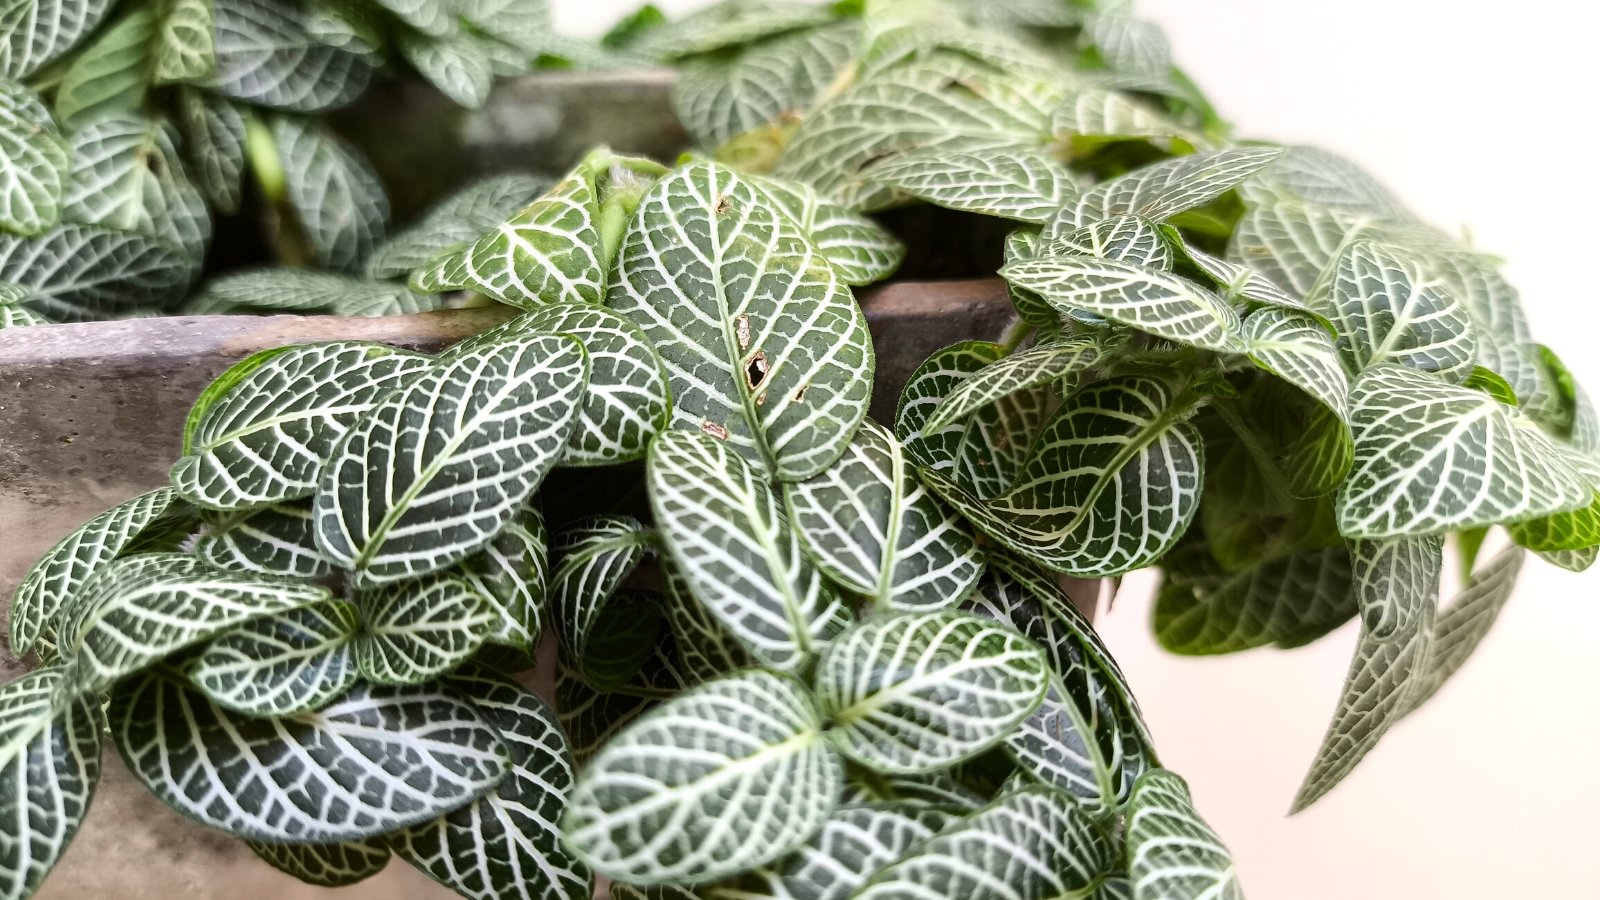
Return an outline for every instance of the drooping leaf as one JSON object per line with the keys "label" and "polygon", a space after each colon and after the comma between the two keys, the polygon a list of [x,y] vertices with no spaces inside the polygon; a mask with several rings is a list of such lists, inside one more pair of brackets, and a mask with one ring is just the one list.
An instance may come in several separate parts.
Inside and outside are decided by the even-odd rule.
{"label": "drooping leaf", "polygon": [[1344,421],[1349,417],[1349,380],[1341,366],[1338,350],[1329,334],[1312,317],[1277,307],[1266,307],[1251,314],[1244,323],[1249,355],[1253,362],[1314,398]]}
{"label": "drooping leaf", "polygon": [[209,76],[216,66],[213,0],[167,0],[157,30],[157,42],[154,54],[153,75],[155,83],[192,82],[199,81]]}
{"label": "drooping leaf", "polygon": [[109,563],[173,505],[174,495],[170,489],[161,488],[126,501],[97,516],[56,543],[23,577],[11,602],[9,613],[9,638],[12,655],[20,658],[29,653],[41,637],[54,639],[60,612],[73,604],[91,576]]}
{"label": "drooping leaf", "polygon": [[1527,554],[1523,548],[1512,546],[1503,550],[1474,572],[1456,596],[1433,623],[1427,659],[1416,675],[1417,684],[1408,695],[1405,713],[1414,710],[1431,698],[1465,663],[1486,636],[1510,595]]}
{"label": "drooping leaf", "polygon": [[401,283],[370,280],[327,271],[285,267],[236,271],[211,279],[188,301],[186,313],[193,315],[287,313],[372,317],[423,312],[438,308],[440,298],[416,294]]}
{"label": "drooping leaf", "polygon": [[516,648],[533,649],[543,629],[543,613],[547,589],[547,535],[543,516],[536,502],[524,508],[478,553],[464,560],[452,569],[453,573],[467,581],[495,614],[495,621],[485,639],[490,642]]}
{"label": "drooping leaf", "polygon": [[384,870],[392,855],[380,838],[366,841],[349,841],[334,843],[283,843],[252,841],[246,842],[252,851],[273,867],[303,882],[322,887],[345,887],[360,882]]}
{"label": "drooping leaf", "polygon": [[461,665],[484,642],[499,620],[499,614],[467,580],[448,572],[411,580],[388,583],[358,595],[357,602],[361,609],[362,631],[353,644],[355,663],[362,677],[376,684],[403,685],[424,683]]}
{"label": "drooping leaf", "polygon": [[1250,267],[1208,254],[1186,243],[1179,241],[1178,245],[1193,264],[1210,277],[1221,289],[1224,297],[1232,301],[1242,301],[1247,304],[1279,308],[1312,316],[1329,331],[1335,330],[1333,324],[1321,313],[1306,304],[1303,300],[1292,295],[1270,279]]}
{"label": "drooping leaf", "polygon": [[4,846],[6,865],[0,868],[0,896],[21,900],[33,894],[73,839],[92,799],[100,774],[103,717],[94,698],[66,691],[66,679],[60,667],[48,667],[21,675],[0,687],[0,813],[0,846]]}
{"label": "drooping leaf", "polygon": [[548,180],[530,175],[511,173],[482,178],[459,189],[434,205],[417,221],[405,229],[389,236],[366,260],[366,275],[375,279],[403,278],[445,252],[473,241],[513,216],[551,186]]}
{"label": "drooping leaf", "polygon": [[1563,453],[1531,420],[1482,392],[1448,383],[1438,376],[1392,363],[1368,368],[1353,385],[1351,423],[1355,444],[1355,463],[1336,500],[1340,531],[1348,537],[1376,538],[1427,534],[1529,519],[1583,507],[1593,501],[1594,490]]}
{"label": "drooping leaf", "polygon": [[616,279],[606,304],[641,327],[665,363],[673,395],[673,425],[713,435],[738,451],[760,472],[788,480],[808,478],[832,463],[867,411],[874,357],[865,319],[837,274],[791,221],[762,200],[756,188],[729,169],[710,163],[693,163],[660,180],[643,199],[619,254]]}
{"label": "drooping leaf", "polygon": [[432,361],[421,355],[367,342],[337,341],[304,345],[256,354],[236,365],[205,390],[192,408],[185,429],[185,455],[172,467],[171,480],[178,493],[195,504],[212,509],[256,508],[313,494],[320,471],[344,433],[385,396],[422,375]]}
{"label": "drooping leaf", "polygon": [[401,688],[357,686],[342,699],[318,711],[277,718],[245,717],[216,706],[172,674],[158,669],[125,682],[114,694],[112,734],[130,771],[164,802],[199,822],[257,841],[323,843],[362,840],[438,817],[492,791],[511,768],[507,747],[495,728],[472,706],[435,686]]}
{"label": "drooping leaf", "polygon": [[1146,773],[1136,784],[1127,815],[1128,871],[1133,900],[1167,900],[1171,898],[1213,898],[1217,900],[1244,900],[1231,856],[1216,834],[1195,811],[1187,786],[1178,775],[1159,769]]}
{"label": "drooping leaf", "polygon": [[469,700],[487,722],[498,731],[510,751],[510,772],[494,790],[465,806],[431,822],[405,829],[387,839],[396,854],[464,897],[491,900],[522,898],[545,900],[588,900],[592,890],[591,875],[560,842],[558,820],[574,782],[573,763],[553,710],[531,692],[511,680],[479,670],[455,675],[445,683],[451,690]]}
{"label": "drooping leaf", "polygon": [[92,575],[62,614],[60,636],[69,675],[78,689],[87,692],[104,690],[122,678],[173,653],[253,620],[321,602],[332,597],[326,588],[211,569],[189,555],[179,554],[140,554],[105,565]]}
{"label": "drooping leaf", "polygon": [[962,153],[939,150],[916,151],[893,157],[864,171],[868,178],[923,200],[948,208],[1040,224],[1048,223],[1062,206],[1075,198],[1079,190],[1065,167],[1040,150],[1003,148]]}
{"label": "drooping leaf", "polygon": [[376,172],[357,151],[316,121],[294,116],[274,116],[269,122],[285,179],[286,196],[296,213],[296,218],[317,262],[326,268],[349,273],[356,272],[384,237],[390,205]]}
{"label": "drooping leaf", "polygon": [[1228,653],[1271,644],[1297,646],[1328,632],[1357,613],[1356,602],[1351,592],[1350,556],[1343,546],[1294,553],[1234,572],[1225,571],[1206,555],[1189,554],[1167,562],[1164,582],[1157,598],[1154,625],[1158,641],[1170,652],[1194,655]]}
{"label": "drooping leaf", "polygon": [[242,177],[245,165],[246,124],[243,114],[235,104],[210,92],[186,87],[178,89],[175,103],[177,124],[184,138],[184,147],[196,181],[212,205],[219,213],[230,214],[237,211],[242,195]]}
{"label": "drooping leaf", "polygon": [[1116,865],[1115,845],[1109,836],[1065,795],[1041,786],[1007,794],[986,808],[971,815],[910,850],[902,859],[876,873],[853,897],[863,900],[899,900],[916,897],[983,897],[1006,900],[1086,896]]}
{"label": "drooping leaf", "polygon": [[70,147],[39,97],[22,85],[0,79],[0,183],[0,229],[26,235],[36,234],[54,225],[59,217],[69,164]]}
{"label": "drooping leaf", "polygon": [[200,265],[198,258],[146,235],[98,226],[63,223],[32,238],[0,233],[0,280],[29,288],[29,307],[55,320],[72,321],[110,317],[131,312],[155,310],[185,294]]}
{"label": "drooping leaf", "polygon": [[804,556],[774,494],[724,441],[691,432],[669,430],[652,443],[647,472],[651,502],[665,545],[691,594],[764,664],[783,671],[800,671],[817,651],[842,630],[849,618],[848,610]]}
{"label": "drooping leaf", "polygon": [[787,856],[724,883],[700,888],[699,893],[707,900],[745,900],[752,897],[803,897],[809,900],[845,900],[871,876],[935,833],[926,822],[892,809],[861,806],[838,809],[806,843]]}
{"label": "drooping leaf", "polygon": [[61,214],[68,220],[148,234],[192,255],[202,255],[213,230],[204,197],[188,178],[178,152],[176,131],[170,126],[134,113],[113,113],[95,118],[78,128],[72,136],[72,167]]}
{"label": "drooping leaf", "polygon": [[213,702],[229,710],[251,716],[282,716],[319,710],[352,688],[358,676],[352,646],[362,625],[355,607],[345,601],[336,599],[251,620],[206,644],[184,669],[189,681]]}
{"label": "drooping leaf", "polygon": [[66,129],[75,130],[100,115],[112,112],[134,112],[141,106],[151,80],[149,49],[155,37],[157,21],[152,9],[136,7],[95,36],[72,60],[62,73],[56,90],[54,108],[57,119]]}
{"label": "drooping leaf", "polygon": [[298,112],[314,112],[343,105],[355,99],[368,85],[377,61],[366,54],[320,42],[307,33],[311,13],[302,5],[279,0],[213,0],[216,66],[212,86],[226,96],[254,104]]}
{"label": "drooping leaf", "polygon": [[1231,190],[1270,163],[1281,152],[1275,148],[1228,148],[1180,157],[1145,166],[1127,174],[1101,183],[1081,195],[1075,204],[1062,210],[1061,218],[1070,217],[1075,227],[1103,218],[1120,215],[1136,215],[1155,220],[1164,220],[1184,211],[1207,204]]}
{"label": "drooping leaf", "polygon": [[661,610],[631,591],[618,596],[620,585],[657,546],[659,537],[632,516],[604,515],[578,520],[557,535],[550,549],[556,560],[551,580],[551,600],[563,649],[591,686],[603,691],[616,687],[632,675],[655,648],[655,630],[660,624]]}
{"label": "drooping leaf", "polygon": [[877,771],[912,774],[940,769],[976,755],[1004,739],[1041,701],[1050,677],[1042,649],[1010,629],[967,613],[940,611],[873,618],[846,631],[823,654],[816,677],[817,697],[833,724],[830,734],[843,754]]}
{"label": "drooping leaf", "polygon": [[1314,295],[1313,301],[1334,324],[1342,357],[1350,370],[1357,373],[1372,365],[1389,361],[1438,374],[1448,381],[1459,383],[1471,370],[1477,357],[1475,332],[1467,310],[1434,279],[1430,278],[1417,262],[1372,241],[1357,241],[1345,247],[1335,259],[1328,295]]}
{"label": "drooping leaf", "polygon": [[487,101],[495,75],[487,46],[488,39],[466,30],[459,30],[452,34],[431,36],[412,31],[401,31],[394,40],[399,52],[416,71],[458,105],[473,109],[480,107]]}
{"label": "drooping leaf", "polygon": [[639,884],[708,881],[769,863],[800,847],[831,815],[843,786],[843,766],[822,735],[822,715],[802,684],[787,676],[753,669],[708,682],[669,701],[628,726],[591,761],[571,796],[561,825],[566,843],[599,874]]}
{"label": "drooping leaf", "polygon": [[322,472],[314,503],[319,548],[336,563],[357,570],[358,581],[372,584],[408,578],[438,570],[483,548],[527,500],[566,445],[587,380],[588,361],[576,339],[563,336],[536,336],[506,342],[442,361],[372,407],[342,438]]}
{"label": "drooping leaf", "polygon": [[0,78],[18,79],[31,74],[75,45],[95,28],[114,4],[114,0],[9,0],[0,11]]}

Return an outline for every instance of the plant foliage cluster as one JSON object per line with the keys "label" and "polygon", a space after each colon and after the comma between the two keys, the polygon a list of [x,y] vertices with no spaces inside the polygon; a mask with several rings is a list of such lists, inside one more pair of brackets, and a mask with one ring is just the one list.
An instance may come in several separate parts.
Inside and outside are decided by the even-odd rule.
{"label": "plant foliage cluster", "polygon": [[[1,897],[31,894],[73,834],[93,793],[105,733],[146,787],[189,817],[241,837],[269,863],[317,885],[349,885],[400,857],[466,897],[586,898],[601,874],[617,898],[1242,897],[1229,855],[1159,758],[1124,675],[1060,586],[1060,575],[1104,579],[1159,565],[1154,624],[1163,646],[1186,655],[1299,646],[1357,617],[1362,629],[1346,687],[1295,808],[1317,800],[1460,666],[1492,625],[1528,552],[1582,570],[1600,546],[1600,424],[1560,360],[1535,342],[1493,259],[1418,220],[1373,179],[1327,152],[1238,142],[1173,64],[1161,34],[1117,4],[876,0],[864,4],[726,3],[674,24],[636,16],[613,40],[679,68],[679,114],[704,151],[670,167],[598,149],[553,184],[510,176],[467,187],[361,264],[397,292],[484,297],[521,309],[519,317],[434,356],[349,340],[254,355],[219,378],[194,405],[169,485],[115,507],[63,540],[28,575],[12,604],[10,646],[44,665],[0,690]],[[959,229],[1000,221],[1016,327],[940,349],[909,378],[891,423],[869,421],[875,347],[851,288],[887,278],[909,249],[871,213],[921,203]],[[221,280],[209,292],[352,295],[326,272],[287,271]],[[553,706],[516,681],[547,632],[559,649]],[[1452,603],[1439,605],[1447,539],[1459,545],[1464,584]],[[1506,548],[1478,557],[1496,525]]]}

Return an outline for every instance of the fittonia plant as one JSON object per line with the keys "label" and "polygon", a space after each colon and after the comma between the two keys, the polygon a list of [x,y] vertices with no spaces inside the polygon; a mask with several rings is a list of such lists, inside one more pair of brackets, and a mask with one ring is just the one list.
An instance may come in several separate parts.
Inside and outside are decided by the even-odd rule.
{"label": "fittonia plant", "polygon": [[[117,506],[61,542],[26,578],[11,609],[11,648],[44,664],[0,691],[0,895],[20,898],[37,887],[87,810],[106,733],[138,779],[187,816],[240,837],[272,865],[319,885],[351,884],[399,856],[467,897],[587,897],[603,875],[616,898],[1240,897],[1232,860],[1160,759],[1124,677],[1058,581],[1161,567],[1154,627],[1173,652],[1207,654],[1306,643],[1359,615],[1362,633],[1344,694],[1294,806],[1313,803],[1460,666],[1494,621],[1529,550],[1567,568],[1586,568],[1600,544],[1600,431],[1589,403],[1553,354],[1532,342],[1515,297],[1488,257],[1419,222],[1375,181],[1326,152],[1236,144],[1170,63],[1158,33],[1122,12],[1040,3],[731,4],[636,37],[636,46],[681,62],[680,107],[707,152],[667,167],[599,150],[501,225],[474,203],[448,204],[379,266],[423,292],[464,291],[524,308],[522,316],[434,357],[351,341],[298,346],[252,356],[221,377],[194,405],[170,485]],[[922,202],[944,208],[942,228],[1008,222],[1000,267],[1019,317],[1000,343],[979,334],[936,353],[909,379],[892,422],[868,421],[875,351],[850,287],[886,278],[909,250],[867,212]],[[516,681],[547,633],[560,668],[553,698],[540,699]],[[1458,544],[1466,585],[1449,605],[1438,604],[1446,541]],[[1477,552],[1496,525],[1511,539],[1487,560]]]}

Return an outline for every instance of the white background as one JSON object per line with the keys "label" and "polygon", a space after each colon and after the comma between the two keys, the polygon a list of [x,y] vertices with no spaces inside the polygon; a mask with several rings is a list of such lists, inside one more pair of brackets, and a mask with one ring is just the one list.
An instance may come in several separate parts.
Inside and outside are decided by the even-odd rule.
{"label": "white background", "polygon": [[[1345,784],[1304,814],[1283,817],[1334,705],[1356,634],[1351,627],[1299,652],[1260,650],[1229,658],[1190,660],[1168,656],[1155,647],[1148,624],[1153,578],[1132,577],[1100,628],[1140,696],[1166,764],[1187,776],[1202,809],[1232,847],[1252,900],[1463,900],[1525,898],[1600,898],[1600,763],[1593,758],[1600,735],[1600,575],[1575,576],[1530,562],[1515,598],[1474,660],[1432,703],[1391,733]],[[1510,279],[1521,289],[1535,329],[1600,396],[1600,319],[1592,219],[1600,206],[1594,103],[1600,15],[1580,0],[1213,0],[1140,0],[1138,12],[1166,27],[1179,59],[1244,136],[1320,144],[1363,163],[1422,215],[1447,228],[1467,227],[1479,245],[1506,258]],[[595,33],[638,4],[635,0],[555,0],[558,26],[570,34]],[[656,0],[669,13],[705,5],[694,0]]]}

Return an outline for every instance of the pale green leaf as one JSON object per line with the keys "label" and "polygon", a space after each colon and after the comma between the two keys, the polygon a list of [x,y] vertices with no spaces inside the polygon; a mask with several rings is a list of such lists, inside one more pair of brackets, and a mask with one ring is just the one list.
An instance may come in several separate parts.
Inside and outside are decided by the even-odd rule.
{"label": "pale green leaf", "polygon": [[641,48],[667,59],[702,54],[729,47],[751,43],[782,33],[827,24],[833,15],[825,6],[793,0],[775,0],[761,3],[734,2],[717,4],[646,34]]}
{"label": "pale green leaf", "polygon": [[616,281],[606,300],[609,306],[641,327],[663,360],[673,390],[673,425],[714,435],[746,458],[760,473],[788,480],[808,478],[837,459],[846,438],[865,416],[871,389],[874,356],[865,318],[838,275],[794,223],[763,199],[759,189],[726,167],[695,162],[661,179],[643,198],[618,256]]}
{"label": "pale green leaf", "polygon": [[993,404],[1004,402],[1015,394],[1061,383],[1097,366],[1103,357],[1100,343],[1089,338],[1065,338],[1042,343],[1032,348],[1015,352],[1001,358],[958,384],[940,402],[923,427],[935,431],[948,427]]}
{"label": "pale green leaf", "polygon": [[1323,273],[1347,244],[1375,233],[1371,219],[1290,201],[1281,200],[1251,207],[1239,221],[1229,244],[1228,260],[1260,275],[1266,282],[1286,289],[1293,297],[1305,298],[1311,295]]}
{"label": "pale green leaf", "polygon": [[1100,184],[1082,194],[1075,204],[1062,210],[1061,219],[1069,217],[1075,227],[1103,218],[1120,215],[1135,215],[1161,221],[1185,211],[1206,205],[1234,188],[1275,159],[1281,152],[1274,148],[1229,148],[1198,153],[1148,165]]}
{"label": "pale green leaf", "polygon": [[1034,256],[1051,256],[1071,254],[1101,258],[1167,272],[1173,270],[1174,258],[1172,244],[1163,233],[1163,228],[1152,220],[1138,216],[1122,215],[1099,220],[1064,234],[1047,231],[1042,235],[1042,243]]}
{"label": "pale green leaf", "polygon": [[275,116],[270,121],[272,136],[285,177],[286,197],[296,213],[296,219],[318,264],[337,271],[356,272],[384,237],[389,211],[389,202],[377,174],[357,151],[325,126],[313,120],[289,116]]}
{"label": "pale green leaf", "polygon": [[1154,770],[1141,777],[1134,790],[1127,814],[1127,853],[1133,900],[1170,900],[1174,898],[1207,898],[1211,900],[1244,900],[1231,856],[1216,834],[1194,809],[1187,786],[1179,776],[1165,770]]}
{"label": "pale green leaf", "polygon": [[434,0],[373,0],[377,5],[393,15],[410,28],[425,34],[438,36],[450,34],[457,28],[457,24],[452,18],[451,13],[453,4]]}
{"label": "pale green leaf", "polygon": [[961,153],[937,149],[908,152],[869,167],[864,173],[870,179],[939,206],[1038,224],[1050,222],[1061,207],[1077,197],[1078,189],[1069,170],[1039,149],[999,149]]}
{"label": "pale green leaf", "polygon": [[937,770],[976,755],[998,743],[1041,703],[1050,675],[1042,649],[1011,629],[966,613],[941,611],[872,618],[842,633],[822,656],[815,679],[818,699],[833,724],[829,736],[846,756],[877,771],[912,774]]}
{"label": "pale green leaf", "polygon": [[390,235],[366,260],[366,275],[375,279],[403,278],[447,251],[457,249],[495,228],[531,203],[552,185],[547,179],[513,173],[486,177],[464,186],[431,207],[420,219],[403,230]]}
{"label": "pale green leaf", "polygon": [[135,112],[143,103],[150,79],[149,49],[155,37],[157,23],[154,11],[148,8],[135,8],[101,32],[76,55],[61,76],[56,90],[54,109],[58,121],[69,130],[74,130],[96,117],[109,112]]}
{"label": "pale green leaf", "polygon": [[804,556],[774,493],[725,442],[692,432],[669,431],[654,439],[646,472],[651,501],[665,544],[690,593],[764,664],[785,671],[801,671],[825,642],[837,635],[848,621],[849,611]]}
{"label": "pale green leaf", "polygon": [[114,0],[6,0],[0,9],[0,78],[19,79],[32,73],[71,48],[97,27],[114,4]]}
{"label": "pale green leaf", "polygon": [[1313,397],[1343,420],[1348,419],[1350,386],[1333,339],[1312,317],[1278,307],[1266,307],[1251,314],[1244,322],[1250,358],[1256,364]]}
{"label": "pale green leaf", "polygon": [[1166,77],[1172,65],[1171,49],[1161,28],[1153,23],[1134,18],[1119,11],[1110,11],[1090,17],[1084,30],[1084,40],[1098,51],[1102,64],[1114,72],[1144,75],[1159,78]]}
{"label": "pale green leaf", "polygon": [[843,766],[823,736],[823,717],[804,687],[792,678],[753,669],[708,682],[669,701],[628,726],[591,761],[572,794],[563,819],[564,842],[601,875],[640,884],[708,881],[767,864],[800,847],[831,815],[843,786]]}
{"label": "pale green leaf", "polygon": [[1278,200],[1287,200],[1353,215],[1387,219],[1405,217],[1408,213],[1390,191],[1369,174],[1351,162],[1324,149],[1314,147],[1296,146],[1286,148],[1273,162],[1240,187],[1240,196],[1251,206],[1265,205]]}
{"label": "pale green leaf", "polygon": [[1432,626],[1430,647],[1426,661],[1416,677],[1418,682],[1407,698],[1405,713],[1416,709],[1432,697],[1466,662],[1488,633],[1511,594],[1527,553],[1523,548],[1512,546],[1503,550],[1474,572],[1456,596],[1440,613]]}
{"label": "pale green leaf", "polygon": [[192,256],[202,256],[212,233],[211,219],[201,192],[188,178],[178,150],[177,134],[170,125],[132,113],[112,113],[99,116],[79,126],[72,136],[72,164],[61,215],[69,221],[101,225],[150,235]]}
{"label": "pale green leaf", "polygon": [[1192,145],[1204,144],[1203,138],[1161,112],[1124,92],[1084,86],[1071,91],[1065,102],[1055,110],[1052,119],[1052,130],[1057,140],[1098,142],[1103,140],[1160,139],[1162,144],[1170,144],[1171,139],[1180,139]]}
{"label": "pale green leaf", "polygon": [[55,224],[61,214],[62,198],[69,168],[70,147],[39,97],[21,84],[0,80],[0,192],[0,229],[26,235],[37,234]]}
{"label": "pale green leaf", "polygon": [[884,279],[893,273],[905,256],[906,248],[891,233],[870,218],[823,198],[809,185],[761,176],[740,175],[744,179],[803,231],[806,238],[833,267],[847,285],[863,285]]}
{"label": "pale green leaf", "polygon": [[350,103],[364,90],[371,79],[377,61],[368,55],[317,41],[306,31],[312,14],[301,5],[283,0],[214,0],[216,66],[211,86],[228,97],[264,106],[300,112],[314,112]]}
{"label": "pale green leaf", "polygon": [[256,619],[223,634],[205,645],[183,668],[190,682],[213,702],[229,710],[251,716],[282,716],[319,710],[352,688],[358,675],[351,647],[362,625],[356,608],[346,601],[336,599]]}
{"label": "pale green leaf", "polygon": [[533,336],[441,361],[374,406],[345,434],[322,470],[314,505],[319,548],[336,563],[357,570],[357,581],[373,584],[410,578],[437,570],[481,550],[518,511],[556,461],[569,436],[588,377],[588,360],[577,340],[563,336]]}
{"label": "pale green leaf", "polygon": [[1352,579],[1350,555],[1343,546],[1298,552],[1231,572],[1222,568],[1203,551],[1168,560],[1155,608],[1154,627],[1159,643],[1170,652],[1192,655],[1229,653],[1266,645],[1297,646],[1319,637],[1356,615],[1357,603],[1351,592]]}
{"label": "pale green leaf", "polygon": [[[494,77],[491,60],[484,46],[488,39],[464,30],[441,36],[401,30],[394,40],[400,53],[423,77],[458,105],[474,109],[480,107],[487,101]],[[434,4],[442,9],[444,4]]]}
{"label": "pale green leaf", "polygon": [[27,307],[8,303],[0,303],[0,329],[18,327],[24,327],[50,324],[50,321]]}
{"label": "pale green leaf", "polygon": [[157,30],[157,42],[154,52],[153,75],[156,84],[202,80],[211,74],[216,65],[216,40],[212,0],[166,0]]}
{"label": "pale green leaf", "polygon": [[1291,295],[1271,280],[1246,266],[1208,254],[1180,240],[1178,245],[1194,264],[1217,283],[1225,298],[1250,304],[1281,308],[1310,315],[1330,331],[1334,330],[1333,324],[1303,301]]}
{"label": "pale green leaf", "polygon": [[289,267],[233,271],[210,280],[188,301],[186,312],[192,315],[289,313],[371,317],[431,311],[439,306],[439,298],[417,294],[400,283],[364,279],[331,272]]}
{"label": "pale green leaf", "polygon": [[230,214],[237,211],[242,197],[242,178],[245,166],[246,121],[240,108],[230,101],[205,90],[180,87],[175,95],[176,120],[184,138],[184,148],[195,179],[211,204],[219,213]]}

